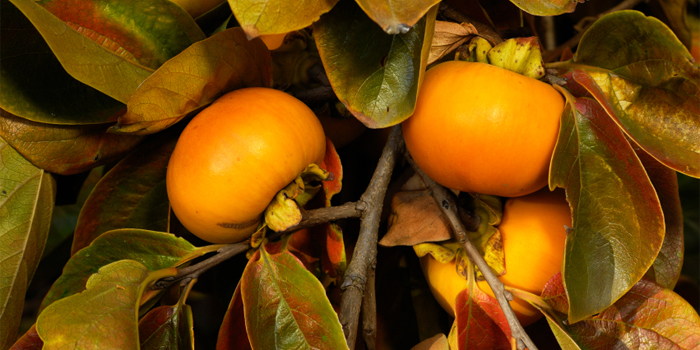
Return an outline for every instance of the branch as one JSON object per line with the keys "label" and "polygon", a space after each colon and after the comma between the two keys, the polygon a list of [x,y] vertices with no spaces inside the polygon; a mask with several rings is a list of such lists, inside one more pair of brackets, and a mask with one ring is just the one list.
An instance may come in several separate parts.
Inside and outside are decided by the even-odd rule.
{"label": "branch", "polygon": [[456,239],[462,243],[470,260],[478,266],[492,290],[506,318],[511,331],[512,338],[517,344],[517,348],[521,350],[526,348],[530,350],[537,350],[535,345],[524,330],[514,313],[508,301],[513,299],[512,293],[506,291],[504,285],[495,275],[484,259],[468,238],[464,225],[461,221],[458,214],[458,206],[454,197],[450,192],[430,178],[419,168],[407,152],[406,158],[414,169],[419,175],[430,190],[434,199],[450,222]]}
{"label": "branch", "polygon": [[377,325],[376,308],[375,279],[376,257],[368,270],[367,282],[365,288],[365,294],[362,305],[362,314],[363,336],[367,350],[376,350],[376,329]]}
{"label": "branch", "polygon": [[345,334],[348,347],[354,350],[356,338],[361,304],[367,279],[367,272],[370,265],[375,259],[377,254],[378,231],[383,201],[397,157],[403,153],[404,145],[401,135],[401,125],[393,126],[387,143],[384,148],[377,167],[366,191],[358,201],[363,204],[360,230],[356,246],[341,287],[343,289],[339,314],[339,318]]}

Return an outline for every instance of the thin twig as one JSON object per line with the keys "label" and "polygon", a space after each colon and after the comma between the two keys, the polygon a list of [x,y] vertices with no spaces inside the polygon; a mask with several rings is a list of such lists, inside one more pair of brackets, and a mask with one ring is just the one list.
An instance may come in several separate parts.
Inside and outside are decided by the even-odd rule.
{"label": "thin twig", "polygon": [[521,350],[526,348],[530,350],[536,350],[537,348],[524,330],[514,313],[508,301],[513,299],[512,293],[506,291],[503,284],[495,275],[484,259],[468,238],[464,225],[461,221],[458,214],[458,206],[453,194],[437,183],[425,174],[415,163],[408,153],[406,153],[406,158],[430,190],[434,199],[450,222],[456,239],[462,243],[469,259],[478,266],[492,290],[500,306],[503,311],[511,331],[512,340],[516,342],[517,348]]}
{"label": "thin twig", "polygon": [[377,167],[366,192],[361,196],[360,201],[365,205],[361,221],[360,231],[354,252],[343,281],[341,288],[343,289],[339,314],[339,318],[344,331],[349,349],[354,349],[356,341],[360,310],[366,282],[368,266],[375,260],[377,252],[378,231],[383,201],[394,166],[398,157],[403,151],[404,145],[400,125],[393,127],[387,143],[384,148]]}
{"label": "thin twig", "polygon": [[375,282],[376,258],[370,266],[367,273],[367,282],[365,288],[365,294],[362,305],[362,314],[363,336],[367,350],[376,350],[376,340],[377,324],[376,305]]}

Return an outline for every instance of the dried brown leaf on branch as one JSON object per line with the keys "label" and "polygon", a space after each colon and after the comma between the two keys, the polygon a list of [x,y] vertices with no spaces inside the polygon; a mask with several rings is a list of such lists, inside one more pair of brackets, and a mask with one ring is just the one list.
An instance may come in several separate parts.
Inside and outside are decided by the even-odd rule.
{"label": "dried brown leaf on branch", "polygon": [[428,65],[440,59],[448,54],[464,43],[474,35],[478,33],[476,28],[471,23],[457,23],[445,21],[435,21],[435,29],[429,56]]}

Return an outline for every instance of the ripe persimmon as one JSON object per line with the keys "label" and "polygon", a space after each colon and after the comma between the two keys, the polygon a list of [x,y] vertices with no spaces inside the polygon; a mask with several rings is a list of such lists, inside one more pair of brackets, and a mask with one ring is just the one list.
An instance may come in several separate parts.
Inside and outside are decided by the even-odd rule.
{"label": "ripe persimmon", "polygon": [[[565,226],[571,226],[571,212],[562,189],[551,192],[545,188],[529,195],[507,199],[504,209],[502,221],[498,228],[502,235],[506,273],[498,278],[507,286],[523,290],[533,294],[540,295],[546,283],[561,270],[566,238]],[[420,259],[424,274],[433,294],[442,307],[454,317],[457,294],[467,287],[466,277],[458,274],[454,260],[448,263],[441,263],[428,254]],[[543,315],[526,301],[515,298],[510,304],[522,325],[529,325]],[[476,284],[483,291],[493,296],[493,292],[486,281],[480,281]]]}
{"label": "ripe persimmon", "polygon": [[244,88],[225,94],[191,120],[180,136],[169,162],[166,181],[168,194],[174,213],[186,228],[199,237],[213,243],[225,243],[241,241],[254,232],[261,221],[261,215],[276,193],[293,181],[310,164],[321,164],[325,153],[326,142],[322,127],[314,113],[302,102],[283,92],[268,88]]}
{"label": "ripe persimmon", "polygon": [[456,190],[509,197],[521,196],[536,191],[546,185],[550,160],[559,132],[559,119],[564,107],[564,99],[551,85],[492,65],[460,61],[450,61],[439,64],[427,71],[418,95],[414,114],[403,123],[403,131],[407,148],[420,168],[438,183]]}

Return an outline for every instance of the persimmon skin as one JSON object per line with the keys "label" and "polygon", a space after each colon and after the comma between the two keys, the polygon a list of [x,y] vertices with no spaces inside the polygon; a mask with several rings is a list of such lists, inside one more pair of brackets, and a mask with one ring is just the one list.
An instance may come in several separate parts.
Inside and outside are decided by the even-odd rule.
{"label": "persimmon skin", "polygon": [[276,193],[291,182],[311,163],[321,164],[325,153],[326,142],[321,124],[311,110],[299,100],[283,92],[268,88],[244,88],[229,93],[218,99],[192,119],[179,138],[168,165],[166,185],[171,205],[176,216],[189,231],[208,242],[217,243],[229,243],[244,240],[255,231],[261,220],[261,215]]}
{"label": "persimmon skin", "polygon": [[418,96],[414,114],[402,124],[406,146],[420,168],[438,183],[456,190],[509,197],[519,196],[534,192],[546,185],[550,160],[559,132],[559,120],[564,107],[564,101],[561,95],[549,84],[488,64],[459,61],[448,61],[440,64],[427,71]]}
{"label": "persimmon skin", "polygon": [[[541,294],[546,284],[561,268],[565,249],[566,235],[565,226],[571,227],[571,212],[563,190],[558,189],[552,192],[545,188],[529,195],[507,199],[504,209],[502,221],[498,228],[502,234],[506,273],[497,278],[507,286],[523,290],[537,295]],[[443,264],[434,259],[430,254],[421,258],[421,265],[431,290],[438,301],[447,312],[454,316],[455,300],[458,293],[467,286],[466,278],[457,273],[454,262]],[[515,298],[510,304],[519,320],[525,326],[533,323],[543,315],[526,301]],[[493,296],[493,292],[486,281],[480,281],[476,284],[483,291]]]}

